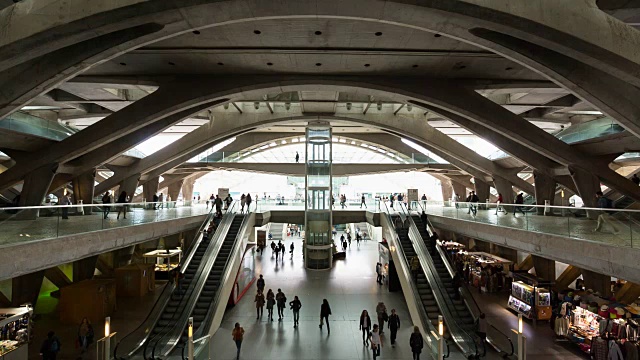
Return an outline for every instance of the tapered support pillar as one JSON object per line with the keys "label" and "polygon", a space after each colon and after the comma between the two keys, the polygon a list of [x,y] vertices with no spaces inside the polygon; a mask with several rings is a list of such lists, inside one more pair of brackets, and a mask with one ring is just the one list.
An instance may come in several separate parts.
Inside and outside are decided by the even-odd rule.
{"label": "tapered support pillar", "polygon": [[532,255],[533,260],[533,264],[535,269],[536,274],[538,277],[548,281],[556,281],[555,266],[555,261],[544,258],[534,255]]}
{"label": "tapered support pillar", "polygon": [[608,298],[611,296],[611,276],[606,275],[583,269],[582,274],[584,282],[584,286],[588,289],[592,289],[600,293],[603,297]]}
{"label": "tapered support pillar", "polygon": [[503,203],[508,204],[514,204],[514,194],[513,187],[510,181],[504,179],[499,177],[494,177],[494,184],[496,189],[503,197]]}
{"label": "tapered support pillar", "polygon": [[459,196],[460,201],[464,201],[467,195],[467,188],[463,185],[455,181],[451,181],[451,185],[453,189],[453,193]]}
{"label": "tapered support pillar", "polygon": [[452,183],[449,179],[448,181],[441,181],[441,185],[442,197],[444,201],[448,201],[448,200],[452,199],[453,191]]}
{"label": "tapered support pillar", "polygon": [[172,201],[176,201],[178,198],[183,185],[185,181],[186,180],[181,180],[179,181],[169,185],[167,190],[168,194],[168,195]]}
{"label": "tapered support pillar", "polygon": [[[78,204],[81,199],[84,205],[91,204],[93,203],[95,184],[95,176],[96,172],[95,169],[92,170],[78,176],[72,180],[73,188],[74,203]],[[84,207],[84,214],[92,214],[92,207]]]}
{"label": "tapered support pillar", "polygon": [[193,199],[193,195],[194,185],[196,180],[194,179],[186,179],[182,185],[182,189],[183,201],[192,201]]}
{"label": "tapered support pillar", "polygon": [[558,277],[555,282],[556,289],[559,291],[565,289],[579,277],[582,273],[582,269],[574,266],[570,264]]}
{"label": "tapered support pillar", "polygon": [[157,177],[150,179],[144,183],[143,188],[144,199],[148,202],[152,202],[153,200],[153,196],[158,193],[159,177]]}
{"label": "tapered support pillar", "polygon": [[120,249],[113,251],[113,268],[116,269],[120,267],[125,266],[130,264],[135,250],[135,246],[131,246]]}
{"label": "tapered support pillar", "polygon": [[131,176],[120,183],[118,192],[115,196],[115,201],[117,201],[119,194],[123,191],[125,191],[130,198],[131,199],[133,199],[133,196],[137,187],[138,187],[138,183],[140,176],[140,174],[136,174],[132,176]]}
{"label": "tapered support pillar", "polygon": [[[41,206],[44,199],[55,175],[58,165],[56,164],[50,164],[37,169],[25,176],[22,190],[20,196],[19,206]],[[37,218],[39,214],[39,210],[35,209],[33,210],[24,210],[19,212],[17,217],[20,219],[33,220]]]}
{"label": "tapered support pillar", "polygon": [[486,202],[490,197],[490,185],[487,183],[477,178],[475,178],[475,190],[476,194],[478,197],[481,204]]}
{"label": "tapered support pillar", "polygon": [[515,267],[516,270],[522,270],[527,271],[531,270],[534,266],[533,260],[533,256],[532,255],[528,255],[522,262],[516,264]]}
{"label": "tapered support pillar", "polygon": [[42,284],[44,276],[44,270],[20,276],[12,279],[12,297],[11,302],[12,306],[17,307],[26,303],[30,303],[35,307]]}
{"label": "tapered support pillar", "polygon": [[[556,193],[556,181],[552,178],[536,171],[535,170],[533,174],[534,178],[536,205],[545,205],[545,200],[550,201],[550,205],[554,205],[555,201]],[[544,214],[544,208],[540,207],[536,209],[539,216]]]}
{"label": "tapered support pillar", "polygon": [[97,254],[96,256],[93,256],[75,261],[73,264],[73,281],[77,282],[85,280],[92,279],[95,271],[96,265],[98,258]]}
{"label": "tapered support pillar", "polygon": [[[580,168],[572,166],[569,166],[569,171],[578,191],[578,193],[586,207],[597,208],[597,202],[595,196],[597,191],[601,190],[599,178],[591,173]],[[591,211],[587,210],[587,216],[591,219],[596,219],[598,215],[597,211]]]}
{"label": "tapered support pillar", "polygon": [[637,300],[640,296],[640,285],[630,282],[624,284],[621,289],[616,292],[615,296],[618,302],[625,304],[630,304]]}

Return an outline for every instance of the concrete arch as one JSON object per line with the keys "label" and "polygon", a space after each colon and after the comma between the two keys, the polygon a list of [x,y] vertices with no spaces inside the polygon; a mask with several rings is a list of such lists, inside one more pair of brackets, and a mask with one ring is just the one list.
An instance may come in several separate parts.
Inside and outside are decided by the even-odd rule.
{"label": "concrete arch", "polygon": [[[428,0],[415,4],[399,0],[348,2],[337,0],[309,1],[290,0],[266,4],[257,0],[192,0],[179,2],[123,2],[123,7],[104,5],[83,6],[86,2],[72,2],[84,16],[71,12],[66,15],[70,22],[62,25],[51,21],[37,32],[13,36],[14,42],[5,44],[0,51],[7,55],[0,62],[0,70],[18,66],[23,63],[78,44],[89,43],[96,37],[142,25],[159,26],[150,34],[140,34],[135,38],[101,52],[102,57],[96,56],[87,61],[70,64],[63,76],[46,74],[47,79],[33,79],[28,86],[0,98],[0,117],[8,114],[48,88],[41,84],[55,84],[74,74],[79,74],[94,64],[132,49],[193,30],[239,22],[266,19],[308,18],[343,19],[376,22],[401,26],[423,31],[439,33],[492,51],[518,62],[579,93],[581,97],[595,104],[610,104],[604,109],[615,109],[605,89],[600,91],[582,90],[581,79],[570,78],[552,70],[553,63],[527,55],[498,41],[470,30],[479,29],[512,36],[568,56],[576,61],[601,70],[612,85],[623,82],[640,85],[640,55],[633,50],[640,44],[640,33],[599,11],[592,1],[580,0],[571,5],[553,0],[541,0],[534,2],[521,2],[516,5],[497,0],[466,1],[460,0]],[[633,118],[633,109],[627,112],[619,111],[612,115],[634,134],[640,137],[640,122]],[[17,10],[6,28],[20,28],[13,25],[29,17]],[[17,84],[10,77],[0,81],[4,88],[11,88]],[[577,17],[582,21],[565,21]],[[60,11],[70,10],[63,6]],[[22,9],[19,3],[15,10]],[[624,101],[625,106],[633,104]]]}
{"label": "concrete arch", "polygon": [[[166,117],[179,113],[189,116],[190,109],[197,108],[203,104],[218,104],[254,98],[265,93],[279,93],[295,91],[342,91],[356,93],[364,93],[404,103],[425,104],[442,109],[475,122],[563,165],[595,174],[605,183],[634,198],[640,198],[635,184],[608,168],[602,168],[568,145],[518,116],[469,89],[451,84],[444,80],[422,78],[410,79],[393,77],[321,76],[222,76],[218,77],[182,77],[161,85],[157,91],[84,130],[38,153],[33,161],[20,163],[0,175],[0,187],[13,185],[30,172],[48,164],[63,163],[99,147],[101,140],[104,144],[104,134],[109,134],[111,140],[116,140]],[[413,128],[407,128],[407,119],[398,116],[388,119],[372,121],[371,117],[355,115],[349,117],[370,126],[391,129],[395,127],[404,136],[419,143],[423,142],[415,131],[426,133],[432,129],[424,122],[416,122]],[[228,136],[245,131],[257,125],[254,119],[249,116],[238,119],[229,130]],[[488,162],[486,169],[498,166],[483,158]],[[513,179],[512,183],[518,184],[521,179]],[[500,171],[488,171],[489,175]]]}

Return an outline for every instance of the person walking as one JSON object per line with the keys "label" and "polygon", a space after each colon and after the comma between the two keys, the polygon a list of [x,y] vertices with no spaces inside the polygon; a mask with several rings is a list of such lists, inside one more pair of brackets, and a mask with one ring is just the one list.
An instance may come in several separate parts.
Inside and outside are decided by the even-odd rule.
{"label": "person walking", "polygon": [[256,303],[257,319],[260,319],[262,316],[265,303],[265,296],[259,289],[255,297],[254,302]]}
{"label": "person walking", "polygon": [[[608,224],[613,230],[613,234],[619,234],[619,229],[615,225],[612,218],[606,210],[601,212],[601,213],[597,218],[597,225],[593,232],[599,232],[604,224]],[[599,208],[604,209],[613,209],[613,202],[607,197],[603,195],[602,191],[597,191],[596,194],[597,204]]]}
{"label": "person walking", "polygon": [[391,335],[391,339],[390,337],[392,347],[395,348],[395,342],[398,330],[400,326],[400,321],[399,317],[396,313],[396,309],[392,309],[388,321],[388,328],[390,329]]}
{"label": "person walking", "polygon": [[477,320],[476,323],[476,333],[482,342],[483,344],[486,340],[487,330],[487,324],[486,317],[484,313],[480,313],[480,315]]}
{"label": "person walking", "polygon": [[81,353],[84,354],[87,350],[88,346],[93,342],[94,332],[92,326],[87,318],[83,318],[80,325],[78,329],[78,344],[81,349]]}
{"label": "person walking", "polygon": [[320,315],[320,324],[319,326],[321,330],[323,326],[323,322],[326,322],[328,333],[329,335],[330,333],[329,316],[332,314],[330,306],[327,300],[328,299],[323,299],[323,303],[321,304]]}
{"label": "person walking", "polygon": [[380,354],[382,343],[380,338],[381,332],[379,332],[380,327],[377,324],[373,326],[373,329],[370,335],[370,337],[371,347],[373,351],[373,359],[375,360]]}
{"label": "person walking", "polygon": [[423,210],[421,215],[420,216],[421,221],[423,224],[425,231],[429,230],[428,229],[428,217],[424,210]]}
{"label": "person walking", "polygon": [[163,209],[164,207],[164,195],[161,191],[158,197],[158,209]]}
{"label": "person walking", "polygon": [[265,281],[262,274],[261,275],[260,273],[259,278],[256,282],[257,289],[259,292],[263,292],[265,288]]}
{"label": "person walking", "polygon": [[294,300],[289,303],[290,308],[293,312],[294,324],[294,328],[298,328],[297,327],[299,323],[299,312],[302,306],[301,302],[298,297],[299,296],[294,296]]}
{"label": "person walking", "polygon": [[411,271],[414,279],[416,282],[417,283],[419,271],[420,264],[419,259],[415,254],[411,259],[410,264]]}
{"label": "person walking", "polygon": [[250,213],[250,208],[252,201],[251,195],[249,194],[248,193],[245,199],[245,200],[247,207],[247,213]]}
{"label": "person walking", "polygon": [[384,303],[383,302],[379,302],[376,308],[376,312],[378,319],[378,324],[380,327],[380,334],[384,334],[384,330],[383,332],[385,321],[388,321],[389,317],[388,316],[386,307]]}
{"label": "person walking", "polygon": [[285,294],[279,288],[275,298],[277,306],[279,321],[282,321],[284,316],[284,311],[286,304],[286,299],[287,301]]}
{"label": "person walking", "polygon": [[365,195],[362,195],[361,198],[361,202],[360,207],[361,209],[364,204],[365,209],[367,208]]}
{"label": "person walking", "polygon": [[361,236],[359,232],[356,232],[356,238],[358,248],[360,246]]}
{"label": "person walking", "polygon": [[269,289],[266,296],[266,305],[268,312],[268,320],[273,321],[273,308],[275,304],[275,295],[271,289]]}
{"label": "person walking", "polygon": [[290,246],[290,259],[293,259],[294,251],[294,243],[292,242]]}
{"label": "person walking", "polygon": [[453,197],[453,199],[455,206],[456,209],[459,209],[459,204],[460,198],[459,194],[456,193]]}
{"label": "person walking", "polygon": [[221,214],[222,212],[222,207],[223,203],[221,197],[220,199],[219,195],[216,195],[214,202],[216,208],[216,212],[217,214]]}
{"label": "person walking", "polygon": [[46,338],[42,344],[40,350],[40,354],[43,360],[56,360],[57,355],[61,348],[61,343],[59,339],[53,331],[49,331]]}
{"label": "person walking", "polygon": [[[275,241],[272,241],[270,245],[270,246],[272,250],[272,257],[273,255],[274,254],[276,250],[276,246]],[[271,232],[269,235],[270,239],[271,237]]]}
{"label": "person walking", "polygon": [[71,205],[71,200],[68,194],[64,193],[66,194],[63,194],[60,200],[60,205],[62,205],[62,214],[61,218],[64,219],[68,219],[68,215],[69,207],[67,206]]}
{"label": "person walking", "polygon": [[110,212],[110,205],[112,201],[111,196],[109,191],[106,191],[102,198],[104,217],[104,219],[107,219],[108,215]]}
{"label": "person walking", "polygon": [[377,278],[376,282],[379,284],[383,284],[382,279],[382,265],[379,261],[376,265],[376,270]]}
{"label": "person walking", "polygon": [[297,163],[299,163],[299,154],[296,150],[295,161]]}
{"label": "person walking", "polygon": [[349,246],[349,249],[351,244],[352,238],[351,233],[347,233],[348,248]]}
{"label": "person walking", "polygon": [[517,215],[516,214],[516,211],[520,211],[523,215],[526,215],[522,209],[522,207],[517,205],[522,205],[524,201],[523,197],[523,193],[521,191],[516,197],[515,202],[516,206],[514,206],[513,216]]}
{"label": "person walking", "polygon": [[498,215],[498,211],[499,212],[501,207],[502,207],[502,213],[503,212],[505,212],[504,207],[503,207],[501,205],[503,202],[503,197],[501,193],[498,193],[498,197],[496,203],[496,210],[495,215]]}
{"label": "person walking", "polygon": [[280,251],[280,247],[278,245],[274,245],[275,259],[277,263]]}
{"label": "person walking", "polygon": [[117,221],[119,218],[121,213],[123,213],[124,217],[124,219],[126,219],[127,207],[125,204],[127,203],[127,199],[128,197],[126,191],[122,191],[119,196],[117,200],[117,204],[121,204],[118,208]]}
{"label": "person walking", "polygon": [[154,194],[152,198],[153,205],[153,209],[156,210],[158,209],[158,200],[159,198],[157,194]]}
{"label": "person walking", "polygon": [[281,255],[281,261],[284,261],[285,247],[285,246],[280,240],[278,245],[279,247],[279,251]]}
{"label": "person walking", "polygon": [[368,345],[369,341],[369,332],[372,326],[371,320],[367,310],[363,310],[360,317],[360,323],[359,330],[362,330],[363,345]]}
{"label": "person walking", "polygon": [[246,204],[246,195],[243,193],[241,196],[241,213],[244,213],[244,208]]}
{"label": "person walking", "polygon": [[413,356],[413,360],[419,360],[420,355],[423,347],[424,345],[424,341],[422,335],[418,326],[414,326],[414,330],[410,337],[410,345],[412,352]]}
{"label": "person walking", "polygon": [[237,349],[237,354],[236,359],[239,359],[240,355],[241,347],[245,330],[241,327],[239,323],[236,322],[233,330],[232,331],[232,338],[236,345]]}

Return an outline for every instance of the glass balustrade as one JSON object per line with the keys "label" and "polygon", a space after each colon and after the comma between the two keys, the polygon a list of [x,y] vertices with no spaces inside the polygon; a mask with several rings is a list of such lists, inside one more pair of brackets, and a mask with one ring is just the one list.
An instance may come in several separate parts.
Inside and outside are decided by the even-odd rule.
{"label": "glass balustrade", "polygon": [[8,207],[0,208],[0,225],[2,229],[0,233],[0,246],[65,236],[95,231],[169,220],[200,215],[205,215],[208,211],[204,204],[190,206],[181,202],[172,201],[159,203],[148,202],[104,205],[100,204],[84,205],[21,207]]}

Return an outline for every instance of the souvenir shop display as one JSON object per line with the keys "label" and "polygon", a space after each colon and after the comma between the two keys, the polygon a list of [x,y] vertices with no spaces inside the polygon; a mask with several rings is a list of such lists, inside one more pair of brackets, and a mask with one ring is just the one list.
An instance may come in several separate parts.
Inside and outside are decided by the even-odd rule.
{"label": "souvenir shop display", "polygon": [[178,267],[181,260],[182,250],[178,248],[178,249],[155,250],[150,252],[145,253],[143,256],[146,262],[150,259],[155,261],[155,279],[160,280],[168,280],[170,271]]}
{"label": "souvenir shop display", "polygon": [[17,308],[4,308],[0,309],[0,359],[5,360],[28,360],[28,343],[32,334],[32,318],[33,310],[29,305]]}
{"label": "souvenir shop display", "polygon": [[543,320],[549,320],[551,317],[551,294],[549,290],[528,285],[521,281],[512,282],[512,291],[508,303],[508,307],[530,319]]}
{"label": "souvenir shop display", "polygon": [[466,252],[465,255],[465,260],[469,267],[468,278],[469,283],[473,286],[479,288],[484,292],[496,292],[502,289],[506,281],[506,274],[512,262],[492,254],[481,252]]}
{"label": "souvenir shop display", "polygon": [[596,360],[608,360],[611,353],[624,356],[616,357],[620,359],[637,359],[639,351],[638,334],[639,325],[637,320],[630,317],[634,315],[626,311],[624,306],[613,306],[604,305],[595,313],[570,302],[564,302],[560,306],[554,328],[557,335],[565,337],[576,345],[584,352]]}

